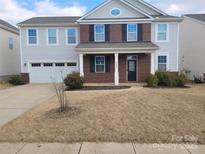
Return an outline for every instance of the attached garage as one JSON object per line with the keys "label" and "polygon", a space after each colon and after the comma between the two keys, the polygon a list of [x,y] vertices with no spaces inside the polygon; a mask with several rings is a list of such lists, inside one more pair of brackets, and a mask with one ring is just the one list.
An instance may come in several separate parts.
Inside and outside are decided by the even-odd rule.
{"label": "attached garage", "polygon": [[61,62],[32,62],[34,63],[30,63],[29,71],[30,77],[30,83],[47,83],[58,82],[62,82],[62,77],[64,78],[66,75],[71,73],[74,71],[78,71],[77,63],[75,62],[65,62],[67,63]]}

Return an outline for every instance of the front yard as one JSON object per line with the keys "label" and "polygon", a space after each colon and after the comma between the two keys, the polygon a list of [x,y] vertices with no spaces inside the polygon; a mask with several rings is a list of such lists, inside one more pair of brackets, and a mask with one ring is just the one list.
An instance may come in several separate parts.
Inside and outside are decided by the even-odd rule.
{"label": "front yard", "polygon": [[8,83],[2,82],[0,82],[0,90],[5,89],[12,87],[12,85]]}
{"label": "front yard", "polygon": [[58,105],[56,97],[51,99],[30,111],[13,121],[0,128],[0,142],[79,142],[83,141],[96,142],[127,142],[150,143],[169,143],[194,142],[201,144],[205,144],[205,85],[195,85],[191,88],[181,89],[154,89],[138,87],[132,87],[131,89],[107,91],[78,91],[68,92],[69,105],[73,107],[71,111],[63,115],[59,115],[56,111]]}

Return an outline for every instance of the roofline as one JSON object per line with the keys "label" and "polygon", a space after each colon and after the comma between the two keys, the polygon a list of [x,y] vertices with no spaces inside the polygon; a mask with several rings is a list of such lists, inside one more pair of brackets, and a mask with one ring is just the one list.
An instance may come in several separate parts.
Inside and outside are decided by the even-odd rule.
{"label": "roofline", "polygon": [[140,0],[139,1],[139,2],[151,8],[161,14],[167,16],[165,15],[169,15],[168,14],[164,12],[150,4],[144,1]]}
{"label": "roofline", "polygon": [[157,22],[179,22],[183,21],[183,18],[181,17],[177,18],[156,18],[152,21]]}
{"label": "roofline", "polygon": [[198,19],[190,17],[186,15],[181,16],[184,18],[186,18],[199,23],[201,24],[205,24],[205,21],[202,21]]}
{"label": "roofline", "polygon": [[1,24],[0,23],[0,28],[4,29],[5,30],[9,31],[18,35],[19,35],[19,31],[18,30],[14,30],[14,29],[8,27]]}
{"label": "roofline", "polygon": [[17,24],[17,26],[21,27],[34,26],[40,26],[38,27],[43,26],[41,27],[46,26],[62,26],[60,27],[67,26],[75,26],[79,25],[75,22],[76,23],[52,23],[46,24],[48,23],[38,24]]}

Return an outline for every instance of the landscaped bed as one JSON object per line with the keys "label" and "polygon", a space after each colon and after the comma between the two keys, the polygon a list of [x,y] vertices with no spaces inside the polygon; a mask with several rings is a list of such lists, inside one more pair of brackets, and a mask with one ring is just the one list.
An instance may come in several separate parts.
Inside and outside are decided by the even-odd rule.
{"label": "landscaped bed", "polygon": [[51,98],[51,99],[30,111],[13,121],[0,128],[0,141],[3,142],[80,142],[84,141],[95,142],[127,142],[150,143],[174,143],[189,142],[205,144],[205,85],[192,85],[191,88],[179,89],[161,89],[157,89],[138,87],[133,87],[129,89],[122,90],[92,91],[73,91],[67,93],[69,101],[71,107],[69,112],[60,115],[57,110],[58,105],[56,97]]}
{"label": "landscaped bed", "polygon": [[8,83],[2,82],[0,82],[0,90],[5,89],[12,87],[12,85]]}

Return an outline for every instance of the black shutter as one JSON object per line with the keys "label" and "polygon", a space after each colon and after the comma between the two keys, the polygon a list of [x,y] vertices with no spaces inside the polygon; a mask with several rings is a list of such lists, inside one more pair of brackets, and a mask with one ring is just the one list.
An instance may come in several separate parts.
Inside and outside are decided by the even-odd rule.
{"label": "black shutter", "polygon": [[143,24],[138,24],[138,41],[143,41]]}
{"label": "black shutter", "polygon": [[122,27],[122,40],[123,42],[127,42],[127,24],[123,24]]}
{"label": "black shutter", "polygon": [[105,41],[108,42],[110,41],[110,26],[111,25],[107,24],[105,26]]}
{"label": "black shutter", "polygon": [[90,56],[90,72],[95,72],[95,56]]}
{"label": "black shutter", "polygon": [[106,72],[110,72],[110,56],[105,56],[105,60],[106,68],[105,66]]}
{"label": "black shutter", "polygon": [[92,42],[94,41],[94,25],[89,25],[89,41]]}

